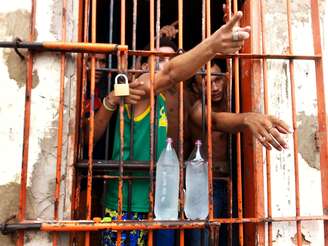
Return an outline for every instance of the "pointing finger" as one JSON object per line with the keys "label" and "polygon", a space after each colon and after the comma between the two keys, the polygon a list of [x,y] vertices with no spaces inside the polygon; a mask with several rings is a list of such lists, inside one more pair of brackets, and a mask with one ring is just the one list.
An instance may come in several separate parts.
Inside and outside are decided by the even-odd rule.
{"label": "pointing finger", "polygon": [[225,27],[227,27],[225,28],[229,30],[230,29],[231,31],[236,24],[242,17],[243,15],[241,11],[239,11],[226,23]]}

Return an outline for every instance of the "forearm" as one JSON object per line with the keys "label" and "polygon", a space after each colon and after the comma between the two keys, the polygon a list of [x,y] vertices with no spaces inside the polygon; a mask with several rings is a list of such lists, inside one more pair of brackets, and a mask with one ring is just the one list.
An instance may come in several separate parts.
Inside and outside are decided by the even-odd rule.
{"label": "forearm", "polygon": [[240,114],[225,112],[213,112],[212,114],[213,130],[231,133],[235,133],[240,132],[247,128],[246,121],[247,114]]}
{"label": "forearm", "polygon": [[94,128],[94,139],[96,143],[101,137],[104,133],[114,112],[113,111],[109,111],[102,105],[98,111],[95,115]]}
{"label": "forearm", "polygon": [[187,80],[193,76],[201,67],[204,64],[211,59],[215,57],[215,53],[211,47],[212,41],[211,37],[195,47],[191,50],[182,55],[176,57],[171,60],[164,66],[163,70],[159,72],[156,76],[156,81],[155,88],[157,92],[168,88],[175,85],[178,82]]}
{"label": "forearm", "polygon": [[[104,97],[103,103],[95,114],[94,119],[94,142],[96,143],[101,137],[104,133],[114,112],[116,109],[118,103],[118,99],[114,96],[112,92],[105,98]],[[89,138],[90,126],[90,120],[88,120],[87,127],[87,131],[85,135],[87,139]],[[106,103],[106,105],[103,104]]]}

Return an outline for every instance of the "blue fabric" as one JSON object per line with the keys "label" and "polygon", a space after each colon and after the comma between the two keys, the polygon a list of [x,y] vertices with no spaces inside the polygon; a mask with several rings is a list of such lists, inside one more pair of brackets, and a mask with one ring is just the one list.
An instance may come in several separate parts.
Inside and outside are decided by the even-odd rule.
{"label": "blue fabric", "polygon": [[[217,180],[218,181],[213,180],[213,210],[215,218],[223,218],[227,217],[227,207],[228,209],[227,203],[228,199],[227,192],[227,185],[225,181]],[[202,246],[200,245],[209,246],[209,234],[208,230],[196,229],[191,230],[186,230],[186,239],[187,237],[186,244],[188,246]],[[227,226],[228,225],[224,224],[220,226],[219,238],[220,241],[219,246],[227,246]],[[200,243],[203,239],[203,244]],[[203,236],[201,235],[203,230]]]}
{"label": "blue fabric", "polygon": [[175,231],[173,230],[157,230],[159,231],[155,231],[154,236],[155,242],[155,246],[173,246],[175,243]]}

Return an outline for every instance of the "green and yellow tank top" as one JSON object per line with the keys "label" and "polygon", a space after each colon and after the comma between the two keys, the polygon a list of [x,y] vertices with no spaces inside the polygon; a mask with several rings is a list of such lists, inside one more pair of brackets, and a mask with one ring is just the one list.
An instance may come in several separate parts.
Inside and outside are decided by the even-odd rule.
{"label": "green and yellow tank top", "polygon": [[[150,106],[141,114],[134,118],[133,125],[134,123],[134,142],[133,144],[134,160],[143,161],[150,161]],[[149,200],[148,196],[149,190],[149,180],[142,179],[132,180],[131,203],[131,211],[136,212],[148,212],[149,208]],[[161,93],[157,98],[157,117],[158,121],[156,155],[156,160],[158,159],[160,154],[166,145],[167,131],[168,124],[167,117],[167,110],[164,96]],[[117,210],[118,190],[118,180],[109,180],[104,202],[105,207],[110,209]],[[130,160],[130,126],[131,122],[127,104],[124,109],[124,160]],[[114,140],[112,160],[119,160],[120,156],[120,140],[119,117],[117,117]],[[123,211],[128,211],[128,183],[125,179],[123,183]],[[130,175],[137,176],[149,176],[149,172],[139,171],[134,171],[129,173]],[[118,174],[113,172],[111,174]]]}

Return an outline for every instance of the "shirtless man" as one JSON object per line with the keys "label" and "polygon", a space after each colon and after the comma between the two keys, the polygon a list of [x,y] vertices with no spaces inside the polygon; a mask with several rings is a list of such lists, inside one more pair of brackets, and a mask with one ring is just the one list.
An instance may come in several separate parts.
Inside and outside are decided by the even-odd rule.
{"label": "shirtless man", "polygon": [[[273,116],[265,115],[258,113],[242,113],[238,114],[226,112],[226,91],[227,81],[218,64],[212,63],[211,69],[212,77],[211,75],[212,89],[211,93],[212,105],[212,111],[213,129],[212,136],[213,150],[212,154],[213,166],[213,177],[229,177],[229,166],[227,160],[227,133],[235,133],[250,129],[253,134],[266,148],[270,149],[274,148],[280,151],[287,148],[287,144],[282,137],[280,133],[285,134],[290,133],[289,127],[282,121]],[[192,86],[193,91],[199,97],[189,111],[189,121],[193,143],[197,139],[202,139],[202,104],[201,100],[202,80],[202,76],[195,76],[195,81]],[[213,180],[213,189],[214,217],[227,217],[227,189],[226,182],[222,180]],[[190,232],[191,245],[201,245],[201,230],[193,230]],[[220,226],[220,245],[227,245],[227,236],[226,226]],[[205,147],[207,143],[206,133],[204,141]],[[205,242],[205,246],[209,243]]]}

